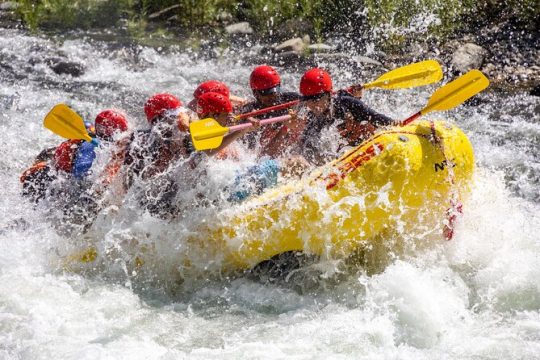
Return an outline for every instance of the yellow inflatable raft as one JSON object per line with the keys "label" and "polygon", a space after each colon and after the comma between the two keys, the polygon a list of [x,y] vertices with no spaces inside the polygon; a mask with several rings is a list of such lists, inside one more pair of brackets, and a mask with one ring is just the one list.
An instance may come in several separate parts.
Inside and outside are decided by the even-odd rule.
{"label": "yellow inflatable raft", "polygon": [[[173,265],[184,279],[201,273],[246,270],[274,257],[289,252],[300,252],[330,259],[352,259],[359,262],[371,273],[395,255],[444,239],[442,234],[460,204],[460,199],[467,194],[474,168],[473,150],[467,136],[455,125],[442,121],[419,121],[404,127],[395,127],[378,133],[362,144],[301,180],[270,189],[262,195],[220,212],[217,219],[206,219],[189,239],[182,239],[182,249]],[[92,263],[99,257],[95,247],[69,257],[68,263]],[[135,268],[145,267],[146,255],[135,257]]]}
{"label": "yellow inflatable raft", "polygon": [[[441,233],[448,224],[449,216],[467,190],[474,170],[473,150],[466,135],[456,126],[444,121],[419,121],[405,127],[397,127],[379,133],[333,162],[319,169],[308,178],[269,190],[261,196],[224,211],[208,225],[188,242],[205,253],[205,257],[222,270],[236,270],[249,269],[262,262],[285,252],[298,251],[333,259],[348,257],[361,250],[370,252],[372,257],[383,252],[399,251],[407,243],[415,248],[428,239],[427,234],[437,234],[436,240],[443,239]],[[189,259],[184,259],[184,266],[191,267]]]}

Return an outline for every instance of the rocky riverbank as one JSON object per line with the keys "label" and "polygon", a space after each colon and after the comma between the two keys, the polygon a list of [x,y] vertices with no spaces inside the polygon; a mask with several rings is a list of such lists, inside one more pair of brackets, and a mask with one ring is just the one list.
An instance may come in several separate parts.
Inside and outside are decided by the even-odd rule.
{"label": "rocky riverbank", "polygon": [[[538,31],[525,31],[523,23],[516,22],[515,18],[502,18],[498,23],[478,24],[450,35],[437,37],[427,33],[406,37],[398,41],[381,41],[380,31],[361,25],[350,27],[351,32],[327,31],[324,37],[312,22],[301,19],[288,19],[273,30],[261,33],[248,21],[236,22],[231,14],[223,11],[216,15],[210,26],[191,32],[177,25],[176,11],[180,5],[176,4],[147,15],[145,26],[134,31],[132,23],[126,19],[119,19],[110,29],[95,31],[85,31],[85,36],[91,36],[101,40],[148,45],[163,49],[190,49],[196,57],[214,58],[233,53],[239,60],[248,64],[266,63],[279,66],[295,67],[301,69],[311,66],[323,66],[330,63],[356,71],[360,69],[379,67],[390,68],[421,59],[432,58],[440,61],[447,67],[447,73],[458,74],[474,68],[481,69],[492,81],[494,87],[510,90],[527,91],[535,95],[540,94],[540,40]],[[54,51],[49,58],[43,59],[29,59],[29,61],[42,61],[57,73],[76,77],[84,74],[84,66]],[[28,27],[21,19],[19,2],[2,2],[0,6],[0,27]],[[0,59],[0,66],[9,66],[4,59]],[[70,30],[66,33],[78,36],[76,31]]]}

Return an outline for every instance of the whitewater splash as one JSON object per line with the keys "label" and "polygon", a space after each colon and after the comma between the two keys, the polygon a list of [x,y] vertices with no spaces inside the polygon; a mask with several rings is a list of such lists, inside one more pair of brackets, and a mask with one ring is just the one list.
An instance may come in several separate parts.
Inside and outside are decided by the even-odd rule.
{"label": "whitewater splash", "polygon": [[[126,110],[135,125],[143,125],[141,104],[150,93],[169,90],[185,100],[199,81],[215,77],[231,84],[233,92],[243,96],[250,68],[225,61],[231,72],[223,74],[221,62],[194,62],[185,54],[160,54],[151,49],[140,49],[147,68],[139,71],[113,57],[95,59],[102,45],[78,40],[65,42],[61,48],[71,57],[88,64],[87,73],[80,79],[58,76],[40,62],[29,67],[27,59],[55,46],[49,41],[2,29],[0,60],[11,63],[11,68],[2,67],[1,146],[9,150],[0,160],[2,190],[0,244],[0,357],[10,359],[89,358],[280,358],[289,356],[299,358],[486,358],[531,359],[540,357],[540,274],[538,230],[540,223],[538,200],[538,113],[534,99],[521,94],[503,99],[513,111],[493,120],[501,99],[494,94],[482,95],[483,103],[476,107],[464,107],[448,114],[469,132],[479,163],[471,196],[457,225],[456,239],[393,262],[380,273],[369,277],[359,268],[351,270],[336,262],[321,262],[307,267],[317,277],[314,283],[308,275],[294,287],[261,284],[248,278],[201,278],[180,285],[174,264],[183,244],[179,240],[190,231],[189,222],[172,224],[125,209],[110,215],[101,214],[89,235],[70,238],[58,234],[47,220],[20,199],[18,176],[40,149],[60,141],[41,127],[42,116],[56,103],[67,100],[90,119],[101,109],[115,105]],[[369,92],[365,101],[382,112],[400,119],[419,109],[430,94],[429,88],[399,93]],[[109,250],[102,262],[69,272],[61,261],[64,254],[96,242],[99,248]],[[156,254],[149,268],[136,266],[137,254]],[[284,85],[293,89],[300,74],[285,72]],[[225,164],[218,170],[226,178],[235,175],[233,170]],[[365,74],[365,80],[378,74]],[[339,87],[350,79],[342,78]]]}

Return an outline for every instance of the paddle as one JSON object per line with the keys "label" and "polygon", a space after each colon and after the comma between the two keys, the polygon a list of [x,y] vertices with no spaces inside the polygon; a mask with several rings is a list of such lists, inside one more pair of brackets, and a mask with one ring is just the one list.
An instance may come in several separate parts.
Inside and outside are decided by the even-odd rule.
{"label": "paddle", "polygon": [[[363,89],[379,88],[386,89],[400,89],[423,86],[431,84],[440,81],[443,76],[442,68],[436,60],[427,60],[411,64],[395,69],[384,74],[374,81],[363,85]],[[266,113],[291,107],[299,103],[300,99],[289,102],[246,113],[238,115],[234,118],[241,119],[257,116]]]}
{"label": "paddle", "polygon": [[[387,89],[407,88],[426,85],[436,82],[442,79],[443,74],[440,64],[433,59],[424,61],[404,66],[393,70],[381,76],[373,82],[363,85],[364,90],[376,87]],[[190,131],[194,145],[197,150],[205,150],[219,147],[225,134],[240,130],[252,125],[248,123],[230,127],[222,127],[218,122],[211,118],[207,118],[191,124]],[[237,120],[291,107],[299,103],[300,100],[293,101],[254,111],[236,116]],[[261,125],[264,125],[280,121],[284,121],[289,118],[285,116],[261,121]]]}
{"label": "paddle", "polygon": [[44,122],[44,126],[59,136],[69,139],[79,139],[87,141],[96,145],[98,144],[97,140],[90,137],[84,124],[84,120],[74,111],[65,104],[56,104],[45,117]]}
{"label": "paddle", "polygon": [[[228,127],[222,127],[215,119],[207,118],[202,120],[194,122],[190,124],[190,131],[193,144],[196,150],[205,150],[217,148],[221,145],[223,138],[226,134],[241,130],[252,126],[251,122]],[[291,115],[284,115],[282,116],[276,117],[260,121],[260,125],[265,125],[288,120]]]}
{"label": "paddle", "polygon": [[426,107],[403,121],[399,125],[404,126],[410,123],[419,117],[433,111],[444,111],[456,107],[483,90],[489,86],[489,81],[481,71],[477,70],[472,70],[467,73],[438,89],[430,98]]}

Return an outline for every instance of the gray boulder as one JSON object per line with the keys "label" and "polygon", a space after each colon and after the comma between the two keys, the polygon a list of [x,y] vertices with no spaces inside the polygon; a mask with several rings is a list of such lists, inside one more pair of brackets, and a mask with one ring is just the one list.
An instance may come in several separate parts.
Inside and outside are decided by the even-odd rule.
{"label": "gray boulder", "polygon": [[60,61],[50,64],[51,69],[57,74],[61,75],[63,74],[70,75],[74,77],[82,76],[85,70],[83,66],[79,63],[74,62],[70,61]]}
{"label": "gray boulder", "polygon": [[336,49],[335,47],[327,44],[321,43],[316,43],[318,44],[313,44],[308,46],[308,49],[313,52],[320,53],[329,53],[335,51]]}
{"label": "gray boulder", "polygon": [[286,39],[292,36],[298,37],[302,36],[306,34],[310,35],[314,35],[314,28],[311,22],[298,19],[290,19],[280,24],[273,29],[271,36],[277,41]]}
{"label": "gray boulder", "polygon": [[530,95],[540,97],[540,85],[536,85],[535,87],[530,90]]}
{"label": "gray boulder", "polygon": [[20,4],[14,1],[8,1],[0,3],[0,11],[13,11],[18,9],[20,5]]}
{"label": "gray boulder", "polygon": [[276,65],[283,66],[294,66],[303,62],[304,58],[303,55],[293,51],[287,51],[277,54],[275,58],[276,64]]}
{"label": "gray boulder", "polygon": [[487,50],[473,43],[467,43],[457,48],[457,49],[453,54],[451,62],[452,67],[458,71],[464,73],[472,69],[478,69],[482,66],[484,59],[487,54]]}
{"label": "gray boulder", "polygon": [[226,11],[222,11],[216,16],[217,20],[224,24],[230,23],[233,19],[233,15]]}
{"label": "gray boulder", "polygon": [[225,27],[225,31],[229,34],[253,34],[254,30],[253,29],[248,22],[242,22],[233,24],[230,25]]}
{"label": "gray boulder", "polygon": [[294,38],[283,42],[275,47],[274,46],[274,51],[277,53],[282,53],[291,52],[300,55],[304,53],[306,49],[307,45],[306,44],[302,39],[303,38]]}
{"label": "gray boulder", "polygon": [[353,56],[352,59],[353,60],[360,64],[366,64],[378,66],[382,66],[384,65],[380,62],[376,60],[365,56],[357,55],[355,56]]}

